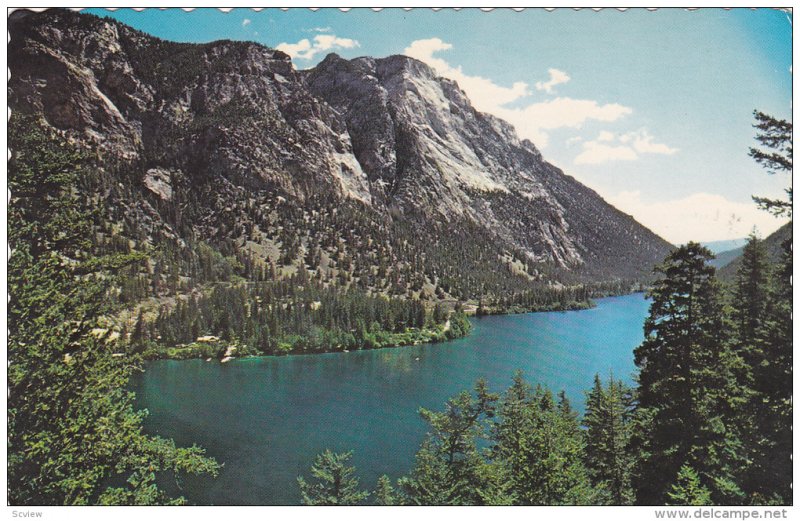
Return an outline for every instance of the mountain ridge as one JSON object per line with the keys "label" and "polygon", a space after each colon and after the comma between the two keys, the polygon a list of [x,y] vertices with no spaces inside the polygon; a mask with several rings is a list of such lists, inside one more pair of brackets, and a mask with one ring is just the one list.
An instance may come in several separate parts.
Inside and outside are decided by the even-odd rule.
{"label": "mountain ridge", "polygon": [[476,111],[455,82],[438,77],[429,66],[406,56],[346,60],[331,54],[311,71],[296,71],[287,54],[250,42],[219,41],[203,44],[166,42],[111,20],[54,9],[43,13],[16,12],[10,17],[9,103],[13,110],[39,115],[74,144],[97,151],[108,220],[122,222],[125,236],[143,245],[167,244],[178,253],[181,276],[189,278],[193,245],[202,241],[248,265],[277,267],[279,275],[307,269],[330,283],[414,298],[502,299],[536,288],[599,282],[629,283],[648,279],[652,265],[661,260],[671,245],[544,160],[533,143],[518,138],[509,123]]}

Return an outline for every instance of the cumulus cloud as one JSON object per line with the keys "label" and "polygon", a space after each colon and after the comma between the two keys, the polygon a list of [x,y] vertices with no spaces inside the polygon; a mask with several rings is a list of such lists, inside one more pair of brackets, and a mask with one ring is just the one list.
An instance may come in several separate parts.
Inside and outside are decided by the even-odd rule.
{"label": "cumulus cloud", "polygon": [[[526,82],[515,82],[510,87],[499,85],[489,79],[464,73],[460,66],[455,67],[434,54],[452,49],[452,44],[445,42],[438,37],[413,41],[402,53],[424,62],[432,67],[439,75],[456,81],[465,92],[477,110],[495,115],[514,125],[520,137],[530,139],[543,149],[548,143],[548,130],[567,127],[572,128],[579,128],[588,120],[611,122],[631,113],[632,109],[616,103],[602,104],[597,101],[562,97],[514,108],[507,108],[510,103],[519,101],[533,93]],[[547,93],[556,84],[563,83],[569,79],[566,74],[551,68],[549,81],[536,83],[542,85],[551,84]],[[553,75],[553,71],[564,75]]]}
{"label": "cumulus cloud", "polygon": [[629,147],[620,145],[608,145],[598,141],[588,141],[583,144],[582,152],[575,158],[574,163],[579,165],[582,164],[599,164],[611,161],[630,161],[635,160],[639,157],[634,150]]}
{"label": "cumulus cloud", "polygon": [[553,92],[553,88],[557,85],[565,83],[570,80],[570,76],[564,72],[554,68],[547,69],[550,77],[548,81],[544,82],[540,81],[535,83],[535,88],[540,91],[544,91],[549,94]]}
{"label": "cumulus cloud", "polygon": [[245,28],[253,22],[249,19],[245,18],[242,22],[241,24],[243,28]]}
{"label": "cumulus cloud", "polygon": [[573,159],[575,164],[600,164],[612,161],[630,161],[638,159],[642,154],[651,154],[672,155],[679,150],[664,144],[655,142],[653,138],[645,128],[633,132],[617,135],[607,131],[600,132],[596,139],[584,142],[581,153]]}
{"label": "cumulus cloud", "polygon": [[638,152],[644,154],[656,154],[671,155],[677,152],[678,149],[670,147],[665,144],[652,142],[654,138],[645,132],[640,132],[633,137],[632,146]]}
{"label": "cumulus cloud", "polygon": [[619,209],[634,216],[638,221],[673,244],[683,244],[689,241],[698,241],[702,242],[735,239],[747,236],[755,227],[762,236],[766,236],[786,222],[758,209],[753,202],[733,202],[718,194],[696,193],[682,198],[665,201],[644,201],[640,191],[625,191],[606,199]]}
{"label": "cumulus cloud", "polygon": [[631,108],[615,103],[601,104],[594,100],[575,99],[566,97],[559,97],[552,100],[533,104],[511,112],[519,112],[522,117],[536,119],[538,127],[545,129],[553,129],[566,127],[573,128],[580,128],[589,120],[593,120],[605,122],[612,122],[632,113]]}
{"label": "cumulus cloud", "polygon": [[276,49],[286,53],[294,59],[307,60],[313,59],[318,53],[336,49],[349,49],[361,46],[358,41],[348,38],[341,38],[331,34],[318,34],[311,40],[305,38],[295,43],[282,43],[275,47]]}
{"label": "cumulus cloud", "polygon": [[497,107],[495,114],[515,125],[520,135],[531,139],[542,148],[548,144],[548,136],[546,131],[562,128],[580,128],[589,120],[608,122],[613,122],[632,113],[632,109],[617,103],[601,104],[594,100],[577,99],[566,97],[558,97],[551,100],[534,103],[524,107],[511,109],[503,107]]}

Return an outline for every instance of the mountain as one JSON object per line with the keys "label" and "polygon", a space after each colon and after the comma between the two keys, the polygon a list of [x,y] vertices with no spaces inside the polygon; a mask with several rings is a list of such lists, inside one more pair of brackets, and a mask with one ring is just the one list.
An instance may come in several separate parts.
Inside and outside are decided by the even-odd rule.
{"label": "mountain", "polygon": [[725,240],[705,242],[700,243],[710,250],[716,256],[708,263],[718,269],[725,266],[742,253],[745,244],[748,239],[733,239],[731,240]]}
{"label": "mountain", "polygon": [[171,290],[216,279],[252,278],[269,268],[279,279],[306,270],[324,284],[404,297],[463,300],[508,299],[523,292],[581,284],[642,282],[671,248],[669,244],[544,159],[533,143],[519,139],[509,123],[475,110],[457,83],[437,76],[429,66],[405,56],[345,60],[332,54],[311,71],[297,71],[285,53],[250,42],[218,41],[202,45],[163,41],[112,20],[60,10],[14,12],[9,19],[9,104],[14,112],[42,117],[51,128],[94,156],[93,197],[100,201],[110,238],[159,253],[138,277],[154,279],[157,295]]}
{"label": "mountain", "polygon": [[344,116],[354,147],[354,152],[375,189],[375,198],[396,207],[422,212],[429,218],[453,219],[468,218],[536,260],[543,260],[603,277],[640,275],[669,247],[635,221],[607,204],[595,193],[543,160],[541,154],[530,141],[519,139],[511,125],[491,115],[477,112],[455,82],[437,76],[428,65],[401,55],[383,59],[359,58],[348,62],[332,53],[305,77],[310,90]]}
{"label": "mountain", "polygon": [[747,240],[746,238],[739,238],[741,239],[722,240],[716,241],[702,242],[701,244],[710,250],[712,253],[717,254],[737,249],[742,247],[746,244]]}
{"label": "mountain", "polygon": [[[791,240],[792,234],[792,223],[790,222],[785,224],[764,239],[764,246],[767,253],[768,260],[774,264],[778,262],[783,254],[782,244],[787,240]],[[731,281],[735,280],[736,274],[740,268],[742,248],[723,253],[717,256],[718,259],[723,258],[729,258],[728,262],[723,265],[718,269],[719,277],[725,281]]]}
{"label": "mountain", "polygon": [[725,250],[715,254],[715,258],[709,261],[708,263],[718,269],[720,269],[727,265],[742,254],[745,246],[740,246],[733,249]]}

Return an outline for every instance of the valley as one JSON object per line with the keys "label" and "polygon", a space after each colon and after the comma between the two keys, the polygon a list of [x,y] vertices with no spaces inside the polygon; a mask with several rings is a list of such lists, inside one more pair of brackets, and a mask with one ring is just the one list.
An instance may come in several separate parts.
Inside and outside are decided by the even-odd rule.
{"label": "valley", "polygon": [[[358,32],[365,43],[333,35],[329,26],[277,27],[298,35],[250,40],[252,19],[242,11],[119,11],[100,16],[63,9],[14,10],[8,16],[8,476],[8,505],[750,505],[791,503],[792,420],[792,190],[773,187],[741,196],[765,174],[792,172],[792,122],[751,108],[758,85],[730,64],[714,68],[679,49],[689,40],[677,36],[668,42],[681,67],[650,60],[651,46],[630,46],[630,30],[544,39],[505,63],[519,46],[489,50],[506,31],[477,10],[435,14],[473,19],[473,29],[494,32],[478,52],[464,53],[438,37],[388,43],[352,20],[368,12],[280,10],[246,13],[266,25],[276,16],[330,16]],[[727,74],[742,103],[719,110],[704,88],[664,89],[672,80],[688,87],[706,70]],[[579,59],[570,73],[549,67],[547,81],[509,82],[503,67],[546,67],[552,51],[562,59]],[[774,216],[786,224],[763,240],[711,241],[719,257],[691,237],[742,237],[745,223],[775,224]],[[601,56],[630,55],[612,66],[569,45],[608,45],[623,42]],[[492,78],[474,76],[433,53],[446,51],[484,69]],[[642,10],[626,15],[633,24],[682,13]],[[385,10],[397,28],[423,11]],[[707,132],[687,135],[681,116],[693,102],[692,121]],[[722,11],[704,10],[690,15],[722,26]],[[469,47],[475,35],[457,24],[447,29]],[[673,245],[620,208],[670,234]],[[694,39],[694,24],[663,24]],[[691,82],[652,74],[682,74],[692,61]],[[541,38],[551,21],[517,37]],[[756,12],[724,12],[745,21]],[[686,208],[693,201],[709,202],[709,208]],[[763,106],[777,106],[775,89]],[[759,61],[735,57],[736,67]]]}

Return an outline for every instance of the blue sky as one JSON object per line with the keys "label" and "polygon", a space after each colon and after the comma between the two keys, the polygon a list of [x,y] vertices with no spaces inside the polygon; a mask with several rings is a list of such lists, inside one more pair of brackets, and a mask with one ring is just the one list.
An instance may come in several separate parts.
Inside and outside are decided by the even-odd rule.
{"label": "blue sky", "polygon": [[509,120],[523,137],[529,137],[548,159],[672,242],[723,240],[745,236],[755,225],[764,237],[783,223],[755,209],[750,198],[752,194],[779,197],[790,182],[787,176],[769,176],[746,155],[753,142],[752,111],[758,109],[785,119],[791,119],[791,17],[782,11],[741,9],[592,11],[496,10],[382,10],[355,9],[345,13],[335,9],[310,10],[298,8],[285,11],[277,9],[221,11],[202,8],[189,13],[178,10],[89,10],[96,14],[109,16],[164,39],[201,43],[218,39],[251,40],[290,52],[298,69],[312,67],[332,51],[346,58],[367,55],[379,57],[405,53],[427,62],[442,75],[456,79],[478,108]]}

